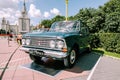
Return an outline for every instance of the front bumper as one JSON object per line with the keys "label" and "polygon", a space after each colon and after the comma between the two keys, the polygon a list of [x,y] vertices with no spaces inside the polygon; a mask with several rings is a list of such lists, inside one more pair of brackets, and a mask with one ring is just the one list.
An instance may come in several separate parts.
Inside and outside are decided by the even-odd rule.
{"label": "front bumper", "polygon": [[[38,56],[38,55],[41,56],[47,57],[51,57],[57,59],[55,58],[59,59],[62,59],[67,57],[67,53],[62,52],[58,51],[46,50],[38,49],[30,48],[26,48],[23,47],[19,49],[23,51],[24,51],[30,54]],[[42,54],[40,53],[35,54],[30,51],[32,50],[36,51],[40,51],[44,52],[44,55],[40,55]]]}

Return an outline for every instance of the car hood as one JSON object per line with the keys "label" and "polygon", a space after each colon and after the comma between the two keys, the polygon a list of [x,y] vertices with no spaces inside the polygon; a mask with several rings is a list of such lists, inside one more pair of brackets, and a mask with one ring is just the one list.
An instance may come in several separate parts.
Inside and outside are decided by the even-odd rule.
{"label": "car hood", "polygon": [[55,37],[53,38],[57,37],[55,38],[59,37],[62,38],[73,35],[76,35],[78,33],[74,32],[65,33],[61,32],[41,32],[43,33],[37,32],[39,33],[28,33],[22,36],[25,37],[36,37],[34,36],[39,37]]}

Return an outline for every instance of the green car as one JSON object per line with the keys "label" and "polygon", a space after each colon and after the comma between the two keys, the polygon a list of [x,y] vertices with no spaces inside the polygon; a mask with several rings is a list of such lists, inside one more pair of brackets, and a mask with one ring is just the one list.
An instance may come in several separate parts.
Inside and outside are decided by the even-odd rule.
{"label": "green car", "polygon": [[58,22],[54,22],[51,27],[48,31],[36,32],[28,33],[23,35],[22,40],[22,46],[21,50],[22,50],[29,54],[30,58],[34,61],[40,62],[42,57],[46,57],[55,59],[56,60],[61,60],[63,61],[65,66],[71,68],[75,64],[77,57],[78,54],[81,53],[82,53],[87,50],[88,51],[92,50],[91,49],[89,43],[89,33],[88,28],[83,25],[81,21],[60,21]]}

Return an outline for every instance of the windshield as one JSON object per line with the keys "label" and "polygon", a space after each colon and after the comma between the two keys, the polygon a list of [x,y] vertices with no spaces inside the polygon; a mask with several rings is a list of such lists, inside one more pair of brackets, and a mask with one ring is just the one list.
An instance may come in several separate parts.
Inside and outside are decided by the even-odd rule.
{"label": "windshield", "polygon": [[79,26],[77,22],[73,21],[59,21],[61,22],[57,22],[53,23],[49,31],[52,32],[74,32],[79,30]]}

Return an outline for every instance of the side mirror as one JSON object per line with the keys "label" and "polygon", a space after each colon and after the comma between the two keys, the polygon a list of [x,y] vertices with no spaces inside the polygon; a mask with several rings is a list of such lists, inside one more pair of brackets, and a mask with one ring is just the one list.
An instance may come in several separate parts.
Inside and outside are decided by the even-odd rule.
{"label": "side mirror", "polygon": [[82,36],[84,35],[80,33],[80,36]]}
{"label": "side mirror", "polygon": [[79,30],[79,35],[82,36],[83,36],[82,32],[80,31]]}

